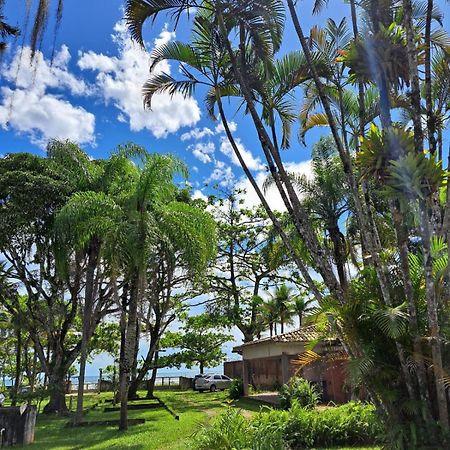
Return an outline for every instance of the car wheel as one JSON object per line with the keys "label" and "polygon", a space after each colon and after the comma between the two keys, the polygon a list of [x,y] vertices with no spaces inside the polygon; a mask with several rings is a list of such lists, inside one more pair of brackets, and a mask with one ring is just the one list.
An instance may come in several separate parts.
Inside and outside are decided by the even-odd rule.
{"label": "car wheel", "polygon": [[217,390],[216,385],[212,385],[210,388],[211,393],[212,392],[215,392]]}

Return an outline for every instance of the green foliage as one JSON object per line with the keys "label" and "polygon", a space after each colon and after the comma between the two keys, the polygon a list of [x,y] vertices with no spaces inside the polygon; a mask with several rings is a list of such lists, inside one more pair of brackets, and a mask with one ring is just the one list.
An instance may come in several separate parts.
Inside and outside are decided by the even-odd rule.
{"label": "green foliage", "polygon": [[381,427],[373,405],[356,402],[351,402],[340,406],[332,407],[319,411],[306,409],[295,403],[289,413],[285,431],[285,439],[293,448],[323,447],[328,448],[336,446],[345,446],[369,444],[375,444],[381,432]]}
{"label": "green foliage", "polygon": [[320,398],[320,394],[316,386],[307,380],[300,377],[292,377],[288,384],[284,384],[279,391],[280,401],[280,406],[284,409],[289,409],[295,401],[300,406],[306,408],[312,408],[318,404]]}
{"label": "green foliage", "polygon": [[229,398],[233,400],[236,400],[242,397],[244,393],[244,387],[242,379],[238,378],[233,380],[229,388],[228,387]]}
{"label": "green foliage", "polygon": [[245,419],[239,410],[229,409],[210,424],[201,426],[194,438],[192,447],[196,450],[232,450],[236,449],[255,450],[281,450],[291,448],[301,448],[364,445],[374,444],[379,438],[381,431],[380,423],[376,415],[373,405],[355,402],[320,410],[302,408],[296,401],[289,411],[269,409],[262,409],[256,416],[249,420]]}
{"label": "green foliage", "polygon": [[179,366],[184,363],[189,368],[198,364],[201,372],[204,368],[217,366],[225,359],[226,355],[222,349],[222,345],[232,339],[232,336],[222,331],[224,326],[215,321],[207,314],[203,314],[195,316],[188,317],[180,332],[167,332],[161,340],[160,347],[179,349],[179,351],[167,357],[167,364],[170,366]]}
{"label": "green foliage", "polygon": [[[220,415],[209,425],[202,425],[196,433],[191,447],[196,450],[210,450],[213,448],[219,450],[282,450],[288,447],[283,438],[284,422],[281,418],[280,412],[276,411],[260,412],[253,421],[246,420],[239,409],[228,408],[224,413]],[[286,420],[287,415],[283,416]]]}

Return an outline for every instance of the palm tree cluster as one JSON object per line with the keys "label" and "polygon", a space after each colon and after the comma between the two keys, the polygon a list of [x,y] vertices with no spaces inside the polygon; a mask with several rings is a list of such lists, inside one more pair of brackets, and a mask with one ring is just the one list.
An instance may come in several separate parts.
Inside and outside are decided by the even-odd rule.
{"label": "palm tree cluster", "polygon": [[[33,352],[48,380],[50,399],[46,407],[47,412],[66,412],[65,379],[75,361],[80,365],[75,423],[82,421],[84,379],[87,360],[92,351],[115,346],[116,333],[102,346],[102,322],[107,329],[113,318],[119,314],[118,333],[120,337],[120,373],[121,429],[127,429],[127,405],[130,387],[142,381],[137,369],[140,329],[150,336],[149,362],[142,370],[145,375],[157,352],[159,340],[169,324],[175,320],[177,311],[182,311],[185,298],[190,296],[189,289],[214,257],[216,251],[215,222],[202,205],[198,205],[174,181],[175,176],[187,177],[187,170],[183,163],[171,155],[153,154],[134,144],[123,145],[106,160],[93,160],[75,144],[64,141],[53,141],[48,146],[47,158],[24,154],[11,154],[2,159],[0,165],[0,188],[2,201],[1,222],[5,229],[0,245],[6,261],[1,270],[0,304],[21,327],[32,344]],[[20,359],[15,361],[19,379],[23,369]],[[22,287],[27,295],[18,295]]]}
{"label": "palm tree cluster", "polygon": [[[273,0],[127,0],[126,16],[132,37],[143,46],[143,24],[166,12],[176,26],[185,12],[190,12],[192,36],[188,43],[170,42],[152,52],[152,66],[163,60],[175,61],[181,67],[177,76],[165,73],[152,74],[143,87],[144,104],[151,109],[154,94],[164,92],[191,95],[197,87],[206,88],[205,103],[211,117],[219,116],[233,150],[285,248],[319,306],[315,314],[318,328],[339,337],[347,351],[353,383],[362,383],[384,420],[390,444],[401,448],[442,446],[449,427],[449,282],[448,257],[450,250],[450,199],[448,173],[443,168],[443,138],[448,122],[448,81],[450,39],[442,25],[442,15],[434,1],[388,0],[348,0],[350,23],[329,20],[324,28],[315,27],[306,35],[299,12],[302,2]],[[242,156],[227,119],[239,109],[253,122],[269,174],[268,184],[277,188],[287,212],[283,219],[275,213]],[[329,127],[333,144],[324,146],[330,151],[317,154],[314,163],[317,176],[313,181],[302,180],[287,171],[282,150],[292,147],[292,128],[299,119],[300,139],[314,126]],[[279,56],[288,17],[298,40],[300,51]],[[314,1],[314,12],[323,11],[329,1]],[[323,284],[313,281],[312,269]],[[317,203],[310,195],[317,192]]]}
{"label": "palm tree cluster", "polygon": [[278,334],[277,325],[278,323],[280,326],[279,330],[281,334],[285,332],[285,325],[293,325],[296,319],[298,326],[301,327],[303,322],[304,317],[308,312],[313,310],[311,304],[314,300],[306,298],[306,295],[296,294],[293,288],[283,284],[275,288],[274,292],[270,295],[269,299],[260,303],[261,309],[260,316],[260,320],[264,327],[268,326],[271,337]]}

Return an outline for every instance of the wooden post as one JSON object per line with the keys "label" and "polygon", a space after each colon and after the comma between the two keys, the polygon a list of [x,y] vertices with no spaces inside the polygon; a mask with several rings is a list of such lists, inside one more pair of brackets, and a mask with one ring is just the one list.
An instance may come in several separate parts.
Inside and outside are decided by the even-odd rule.
{"label": "wooden post", "polygon": [[249,387],[249,362],[243,358],[242,363],[242,371],[243,389],[243,393],[244,397],[248,396],[249,392],[248,385]]}
{"label": "wooden post", "polygon": [[287,354],[283,352],[281,356],[281,363],[282,379],[282,383],[285,384],[289,382],[290,376],[289,359]]}
{"label": "wooden post", "polygon": [[102,368],[100,368],[99,371],[99,378],[98,389],[98,393],[101,393],[102,377]]}

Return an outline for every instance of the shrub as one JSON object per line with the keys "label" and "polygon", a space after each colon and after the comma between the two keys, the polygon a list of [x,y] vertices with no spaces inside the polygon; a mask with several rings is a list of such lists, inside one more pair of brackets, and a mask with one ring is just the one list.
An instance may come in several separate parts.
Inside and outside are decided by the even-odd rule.
{"label": "shrub", "polygon": [[229,398],[233,399],[234,400],[238,399],[242,397],[244,392],[243,383],[241,379],[234,379],[231,384],[228,391],[229,391]]}
{"label": "shrub", "polygon": [[251,421],[244,418],[241,414],[240,410],[229,408],[214,420],[211,425],[202,426],[200,430],[196,433],[193,441],[191,447],[196,450],[284,450],[288,448],[284,438],[284,429],[288,416],[287,412],[268,409],[263,410]]}
{"label": "shrub", "polygon": [[251,422],[252,428],[252,443],[251,450],[283,450],[289,448],[285,439],[285,430],[289,415],[289,412],[285,411],[277,410],[266,407],[261,409],[259,413],[255,416]]}
{"label": "shrub", "polygon": [[197,450],[242,450],[250,448],[251,439],[250,426],[249,422],[243,417],[238,409],[228,408],[225,412],[214,419],[211,425],[202,425],[194,436],[192,447]]}
{"label": "shrub", "polygon": [[294,399],[301,406],[305,408],[311,408],[317,405],[320,398],[320,394],[316,386],[312,384],[308,381],[300,377],[292,377],[289,383],[282,386],[279,392],[280,398],[280,406],[284,409],[288,409],[292,406]]}
{"label": "shrub", "polygon": [[319,410],[302,407],[295,399],[292,408],[287,411],[264,408],[250,420],[245,419],[237,409],[229,408],[214,420],[211,425],[202,427],[196,434],[193,443],[193,448],[197,450],[278,450],[322,447],[327,448],[338,446],[371,445],[375,444],[382,431],[380,423],[375,413],[375,409],[372,405],[359,402],[352,402],[336,407]]}
{"label": "shrub", "polygon": [[331,407],[320,411],[302,408],[295,403],[289,412],[289,419],[285,429],[285,440],[294,448],[299,448],[315,446],[330,447],[343,445],[348,446],[375,443],[381,432],[381,425],[375,413],[375,409],[372,405],[359,402],[352,402],[336,407]]}

